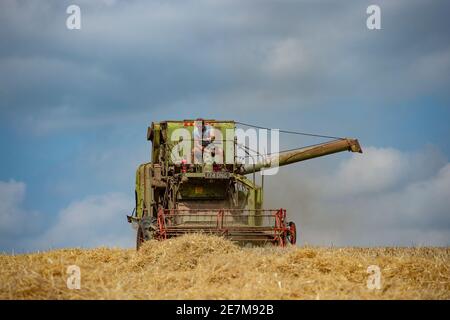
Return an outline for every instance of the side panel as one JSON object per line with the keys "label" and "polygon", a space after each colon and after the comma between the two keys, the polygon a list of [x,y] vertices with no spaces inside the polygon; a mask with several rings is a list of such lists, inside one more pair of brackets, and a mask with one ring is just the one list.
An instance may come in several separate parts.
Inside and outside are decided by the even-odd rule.
{"label": "side panel", "polygon": [[136,172],[136,188],[135,192],[136,196],[136,217],[141,218],[147,214],[151,213],[151,205],[153,201],[153,191],[151,186],[152,174],[152,167],[151,163],[146,163],[139,166]]}
{"label": "side panel", "polygon": [[144,173],[144,216],[151,215],[152,215],[153,192],[152,185],[152,165],[150,164],[145,164],[143,169]]}
{"label": "side panel", "polygon": [[135,195],[136,197],[136,217],[140,219],[143,215],[143,188],[141,184],[141,173],[143,165],[140,165],[136,171]]}
{"label": "side panel", "polygon": [[[262,208],[262,188],[256,185],[250,180],[243,176],[236,176],[237,180],[244,185],[245,185],[249,192],[245,209],[256,210]],[[258,217],[258,212],[254,210],[254,215],[249,215],[249,219],[248,224],[252,226],[259,226],[262,222],[261,217]]]}

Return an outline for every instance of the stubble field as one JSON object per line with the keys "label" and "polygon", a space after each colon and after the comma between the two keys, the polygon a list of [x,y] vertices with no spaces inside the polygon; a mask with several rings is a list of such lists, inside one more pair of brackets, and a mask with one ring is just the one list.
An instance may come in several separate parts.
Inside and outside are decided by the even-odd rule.
{"label": "stubble field", "polygon": [[[0,299],[450,299],[450,248],[335,248],[313,247],[263,248],[239,248],[229,241],[221,238],[203,235],[188,235],[176,239],[160,242],[148,241],[141,250],[101,248],[91,249],[66,249],[22,255],[0,255]],[[81,270],[80,289],[68,289],[67,280],[71,275],[67,273],[67,267],[77,265]],[[370,276],[366,269],[372,265],[378,266],[381,273],[380,289],[369,289],[367,283]]]}

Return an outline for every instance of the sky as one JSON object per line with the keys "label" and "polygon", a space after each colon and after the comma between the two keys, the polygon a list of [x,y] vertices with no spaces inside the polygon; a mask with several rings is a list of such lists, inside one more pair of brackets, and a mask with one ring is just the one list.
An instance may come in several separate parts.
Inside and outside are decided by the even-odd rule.
{"label": "sky", "polygon": [[[134,173],[138,165],[150,159],[150,145],[146,138],[147,126],[153,121],[202,118],[229,119],[274,128],[359,138],[364,154],[342,153],[281,168],[279,174],[265,180],[265,207],[287,207],[289,217],[299,225],[299,244],[347,246],[448,246],[450,242],[450,39],[449,2],[412,0],[328,1],[249,0],[117,1],[18,1],[0,1],[0,252],[23,252],[63,247],[133,246],[135,234],[125,218],[134,208]],[[66,8],[73,3],[81,8],[81,30],[68,30]],[[368,5],[377,4],[381,10],[381,30],[369,30],[366,25]],[[290,147],[310,144],[310,139],[281,136],[281,143]]]}

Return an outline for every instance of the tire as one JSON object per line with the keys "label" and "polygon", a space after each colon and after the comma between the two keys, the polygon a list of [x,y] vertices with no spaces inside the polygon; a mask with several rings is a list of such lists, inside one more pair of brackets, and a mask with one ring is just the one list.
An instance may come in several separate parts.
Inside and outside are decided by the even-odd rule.
{"label": "tire", "polygon": [[296,226],[294,222],[289,222],[288,227],[289,225],[289,230],[287,239],[288,241],[291,245],[295,245],[296,244],[297,236],[297,230]]}
{"label": "tire", "polygon": [[143,243],[154,238],[154,235],[157,228],[157,221],[155,218],[151,217],[143,217],[139,222],[137,231],[136,242],[136,249],[139,250]]}

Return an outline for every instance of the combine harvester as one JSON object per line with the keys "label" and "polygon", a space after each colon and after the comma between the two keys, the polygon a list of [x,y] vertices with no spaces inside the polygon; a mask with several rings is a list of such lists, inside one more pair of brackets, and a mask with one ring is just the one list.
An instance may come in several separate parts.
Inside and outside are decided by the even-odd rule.
{"label": "combine harvester", "polygon": [[[271,244],[283,246],[296,243],[297,233],[295,222],[287,222],[285,209],[263,209],[263,187],[255,184],[255,173],[276,166],[282,166],[343,151],[362,152],[359,142],[355,139],[320,136],[334,139],[331,141],[306,147],[260,156],[250,164],[238,161],[237,150],[241,148],[246,151],[247,157],[255,158],[250,153],[249,148],[239,144],[236,135],[236,124],[252,126],[233,121],[223,121],[198,119],[194,120],[153,122],[147,133],[147,139],[152,141],[151,161],[140,165],[136,171],[135,211],[126,219],[137,226],[137,250],[145,240],[153,239],[162,240],[188,233],[206,233],[224,236],[242,245],[260,245]],[[253,174],[253,180],[246,178],[248,174]],[[303,134],[303,133],[283,131],[287,133]]]}

